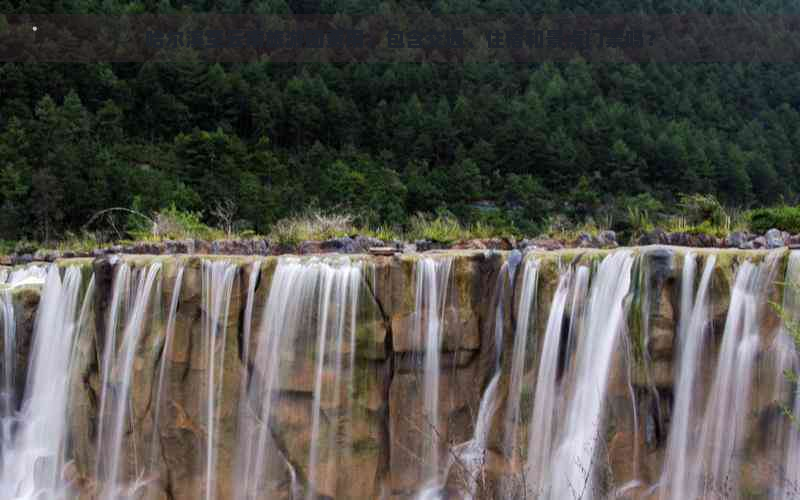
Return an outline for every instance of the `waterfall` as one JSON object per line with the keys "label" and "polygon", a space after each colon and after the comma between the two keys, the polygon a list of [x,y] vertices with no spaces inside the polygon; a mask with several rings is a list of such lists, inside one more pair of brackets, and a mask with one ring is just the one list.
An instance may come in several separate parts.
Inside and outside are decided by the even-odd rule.
{"label": "waterfall", "polygon": [[425,437],[425,444],[420,456],[422,463],[421,483],[427,487],[438,484],[440,471],[439,464],[440,445],[438,432],[440,432],[439,407],[441,336],[452,261],[452,256],[437,259],[426,257],[417,261],[415,269],[415,307],[411,335],[416,349],[423,347],[423,376],[421,381],[424,395],[422,413],[425,427],[421,431]]}
{"label": "waterfall", "polygon": [[[477,493],[480,468],[483,464],[493,417],[497,410],[500,402],[498,392],[501,373],[501,357],[504,338],[506,298],[506,288],[513,290],[516,270],[522,255],[517,251],[513,251],[502,265],[496,281],[494,296],[495,300],[494,331],[495,348],[494,371],[481,399],[473,433],[472,439],[455,447],[448,456],[448,461],[443,477],[446,482],[456,457],[464,470],[460,471],[465,482],[464,495],[468,500],[474,498]],[[419,493],[418,500],[442,498],[441,485],[428,487]]]}
{"label": "waterfall", "polygon": [[687,489],[689,482],[690,449],[691,427],[695,421],[696,406],[698,398],[697,373],[701,367],[703,347],[706,341],[710,319],[708,310],[710,281],[717,258],[712,254],[707,257],[699,286],[695,295],[694,288],[696,255],[689,251],[684,258],[681,285],[681,307],[678,328],[678,357],[675,392],[672,414],[672,422],[668,440],[667,450],[661,483],[661,499],[671,498],[677,500],[687,498],[691,490]]}
{"label": "waterfall", "polygon": [[44,284],[47,274],[47,267],[35,264],[13,269],[4,269],[0,270],[0,283],[4,284],[11,288],[23,286],[39,286]]}
{"label": "waterfall", "polygon": [[[3,327],[3,362],[2,379],[0,383],[0,419],[6,419],[11,416],[16,409],[16,367],[17,361],[16,322],[12,294],[7,290],[0,290],[0,311]],[[0,447],[9,434],[8,429],[0,428]]]}
{"label": "waterfall", "polygon": [[[783,302],[784,319],[774,341],[774,347],[777,352],[778,359],[776,363],[773,400],[778,401],[785,400],[786,387],[788,382],[786,373],[793,369],[795,374],[800,364],[794,338],[788,330],[796,327],[800,318],[800,290],[796,287],[800,286],[800,252],[791,251],[786,272]],[[786,500],[797,497],[800,492],[800,431],[795,420],[787,418],[786,430],[779,431],[777,444],[783,448],[777,458],[781,461],[780,481],[771,497],[777,500]],[[800,390],[789,391],[792,415],[796,418],[800,413]]]}
{"label": "waterfall", "polygon": [[524,372],[529,331],[535,320],[536,302],[540,264],[539,259],[527,259],[524,264],[521,287],[521,293],[514,337],[508,394],[504,427],[504,447],[511,457],[517,453],[516,433],[519,422],[520,401],[522,394],[522,380]]}
{"label": "waterfall", "polygon": [[131,286],[131,270],[127,263],[120,262],[115,269],[112,285],[112,292],[110,300],[101,360],[100,359],[101,369],[100,377],[103,384],[101,391],[98,418],[99,422],[97,434],[97,441],[98,459],[96,463],[95,477],[99,478],[105,476],[103,469],[106,462],[100,455],[105,449],[105,432],[106,426],[103,422],[103,418],[107,413],[111,395],[106,389],[106,382],[111,379],[111,374],[117,342],[117,330],[123,311],[127,304]]}
{"label": "waterfall", "polygon": [[537,376],[533,407],[529,430],[529,440],[526,473],[526,486],[533,489],[534,496],[542,495],[546,496],[547,486],[544,481],[548,476],[548,467],[550,462],[555,426],[556,408],[558,391],[557,374],[563,321],[571,277],[571,271],[561,273],[556,291],[553,298],[546,327]]}
{"label": "waterfall", "polygon": [[202,276],[202,300],[203,310],[202,351],[206,366],[205,395],[205,410],[204,414],[206,428],[205,459],[205,500],[214,500],[217,495],[217,462],[216,429],[219,419],[217,404],[221,398],[224,369],[224,361],[227,333],[229,308],[233,285],[238,269],[236,264],[223,260],[221,261],[203,261]]}
{"label": "waterfall", "polygon": [[[301,369],[309,351],[314,354],[311,443],[307,465],[310,498],[322,479],[336,479],[336,463],[345,459],[351,443],[338,440],[335,432],[322,432],[323,424],[336,419],[338,412],[343,422],[347,422],[352,402],[348,395],[353,391],[353,372],[355,360],[355,326],[358,296],[362,286],[362,264],[345,257],[308,258],[281,257],[275,270],[267,299],[263,320],[257,332],[257,342],[252,374],[248,385],[247,400],[239,431],[240,452],[236,466],[237,483],[235,497],[240,500],[260,499],[272,481],[279,481],[279,467],[283,467],[293,484],[292,496],[297,498],[296,471],[279,444],[274,442],[270,426],[281,397],[281,390],[290,380],[293,371]],[[328,467],[335,468],[322,475],[323,459]]]}
{"label": "waterfall", "polygon": [[37,498],[64,499],[70,493],[60,477],[64,461],[64,450],[68,434],[67,421],[67,407],[69,400],[69,381],[75,343],[88,319],[88,312],[93,299],[94,280],[89,281],[81,307],[80,294],[82,282],[81,269],[71,266],[65,269],[63,279],[57,265],[51,265],[48,269],[37,314],[27,382],[19,414],[11,417],[3,417],[4,421],[10,418],[17,422],[17,429],[8,447],[3,449],[3,460],[0,472],[0,499],[31,499]]}
{"label": "waterfall", "polygon": [[593,498],[595,492],[594,469],[597,445],[602,427],[604,403],[613,354],[624,326],[625,316],[624,300],[629,292],[633,257],[629,251],[618,251],[604,258],[592,283],[585,323],[578,337],[575,365],[575,387],[567,405],[563,423],[562,437],[552,462],[551,483],[554,498]]}
{"label": "waterfall", "polygon": [[[800,415],[798,383],[784,372],[800,370],[800,355],[792,335],[800,314],[798,291],[783,287],[783,319],[768,311],[782,277],[790,285],[800,277],[800,251],[752,252],[656,248],[531,254],[520,263],[520,253],[439,253],[388,257],[323,255],[268,258],[197,257],[105,258],[97,262],[97,282],[87,261],[0,270],[0,319],[3,337],[0,372],[0,500],[151,499],[164,497],[228,500],[415,497],[420,500],[528,497],[593,499],[625,496],[671,500],[725,496],[789,499],[800,492],[800,427],[780,413],[781,407]],[[460,327],[469,335],[461,346],[453,345]],[[641,359],[630,354],[644,347]]]}
{"label": "waterfall", "polygon": [[253,313],[255,302],[255,292],[261,269],[261,261],[255,261],[251,266],[242,328],[241,353],[241,378],[239,391],[240,397],[238,411],[237,434],[238,442],[236,460],[233,468],[237,473],[246,461],[249,448],[248,442],[244,441],[249,423],[249,403],[247,398],[249,377],[250,353],[252,334]]}
{"label": "waterfall", "polygon": [[[133,381],[134,361],[140,339],[146,327],[146,315],[154,298],[158,301],[161,289],[156,286],[161,270],[161,263],[155,263],[140,271],[133,297],[132,306],[126,319],[120,342],[119,352],[115,354],[113,345],[108,343],[106,351],[110,358],[105,360],[108,364],[107,376],[102,381],[102,399],[106,402],[105,411],[99,414],[99,425],[103,430],[102,435],[109,440],[98,445],[97,462],[105,465],[101,498],[113,500],[123,495],[132,493],[127,485],[119,484],[121,461],[124,457],[123,450],[123,441],[128,430],[127,423],[135,420],[135,415],[128,415],[133,406],[130,401],[130,392]],[[121,272],[128,276],[128,271]],[[131,488],[135,491],[135,483]]]}
{"label": "waterfall", "polygon": [[[317,336],[316,365],[313,395],[311,439],[308,473],[309,486],[307,493],[307,500],[312,500],[316,497],[313,490],[317,485],[318,476],[320,465],[319,461],[321,449],[327,451],[332,450],[336,444],[334,435],[329,432],[326,444],[320,447],[323,387],[333,408],[341,408],[343,387],[349,390],[352,383],[356,350],[355,339],[358,296],[361,279],[360,267],[344,266],[339,269],[326,268],[320,276],[318,307],[318,318],[325,318],[318,326]],[[323,377],[327,370],[332,370],[333,383],[324,388]],[[349,353],[348,360],[343,360],[345,352]]]}
{"label": "waterfall", "polygon": [[160,429],[162,406],[162,402],[166,400],[165,381],[167,374],[170,357],[174,340],[176,315],[180,297],[185,269],[182,264],[178,269],[173,288],[173,292],[168,313],[165,333],[164,346],[161,355],[161,361],[158,374],[158,380],[156,388],[154,409],[152,442],[150,446],[151,451],[150,456],[150,466],[156,469],[159,462],[159,454],[161,450],[160,441]]}
{"label": "waterfall", "polygon": [[698,493],[710,495],[721,494],[730,489],[736,490],[739,472],[739,460],[736,450],[742,443],[750,396],[753,367],[759,344],[759,321],[767,301],[767,293],[774,280],[774,274],[780,252],[771,252],[763,263],[755,264],[749,261],[742,263],[737,271],[733,288],[714,379],[706,408],[698,444],[698,453],[693,464],[694,470],[701,473],[698,481],[692,481],[689,486],[692,498]]}

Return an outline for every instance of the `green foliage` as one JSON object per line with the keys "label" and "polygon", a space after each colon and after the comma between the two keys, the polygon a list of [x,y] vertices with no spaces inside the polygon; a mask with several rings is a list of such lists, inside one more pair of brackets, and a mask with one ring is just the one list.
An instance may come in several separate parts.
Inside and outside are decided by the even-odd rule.
{"label": "green foliage", "polygon": [[749,212],[750,228],[757,233],[763,233],[770,229],[774,228],[794,234],[800,233],[800,206],[778,206],[780,207],[755,209]]}
{"label": "green foliage", "polygon": [[[424,51],[414,63],[208,63],[192,49],[184,48],[180,62],[58,64],[10,63],[0,66],[0,239],[51,241],[79,231],[94,213],[112,207],[128,207],[149,214],[168,207],[201,215],[198,223],[214,225],[213,206],[224,199],[236,202],[236,226],[258,232],[297,233],[287,221],[311,207],[359,214],[360,229],[408,227],[410,214],[445,209],[459,219],[462,230],[484,235],[577,232],[585,220],[588,232],[609,225],[602,214],[613,215],[613,230],[633,237],[666,223],[669,216],[684,215],[687,228],[745,228],[746,218],[726,207],[750,208],[800,200],[800,63],[633,64],[576,60],[556,63],[475,62],[441,63],[439,50]],[[439,1],[431,3],[373,3],[362,0],[330,0],[300,4],[278,0],[196,2],[183,3],[70,0],[62,3],[10,2],[6,13],[155,13],[218,11],[261,15],[295,13],[297,8],[317,8],[326,13],[391,13],[397,17],[425,18],[433,14],[503,13],[518,16],[558,12],[566,16],[626,10],[608,2]],[[767,4],[724,1],[671,5],[642,4],[642,12],[781,12],[797,8],[784,1]],[[474,213],[476,201],[496,205],[497,214]],[[129,229],[145,235],[151,229],[132,219]],[[795,223],[787,223],[759,223],[792,231]],[[564,215],[565,223],[552,224],[553,217]],[[685,193],[677,207],[674,193]],[[755,211],[757,222],[768,217]]]}
{"label": "green foliage", "polygon": [[376,238],[384,242],[397,241],[402,241],[404,237],[403,238],[402,232],[388,226],[379,226],[371,228],[362,228],[359,230],[359,234]]}
{"label": "green foliage", "polygon": [[730,232],[727,228],[727,226],[714,225],[711,221],[707,220],[699,224],[700,225],[691,226],[685,229],[685,232],[692,234],[705,234],[720,238],[720,237],[724,237]]}
{"label": "green foliage", "polygon": [[58,242],[56,249],[61,252],[69,251],[76,252],[90,252],[95,249],[102,248],[107,245],[101,236],[93,232],[84,231],[78,234],[70,232],[67,232],[64,238]]}
{"label": "green foliage", "polygon": [[650,212],[648,210],[634,206],[629,206],[628,208],[627,221],[633,237],[637,237],[652,231],[655,227],[650,216]]}
{"label": "green foliage", "polygon": [[690,224],[699,224],[707,222],[713,225],[721,225],[725,223],[728,216],[720,202],[711,194],[679,194],[679,206]]}
{"label": "green foliage", "polygon": [[331,214],[319,211],[309,211],[303,214],[282,219],[273,225],[268,237],[273,243],[283,245],[297,245],[303,241],[312,240],[318,241],[354,235],[359,232],[353,223],[354,217],[348,214]]}
{"label": "green foliage", "polygon": [[412,240],[429,240],[435,242],[448,244],[464,238],[468,237],[468,233],[458,220],[452,214],[440,213],[434,217],[419,213],[411,217],[407,237]]}
{"label": "green foliage", "polygon": [[610,229],[612,225],[610,218],[599,218],[597,222],[590,216],[582,222],[574,223],[562,216],[556,216],[548,219],[546,229],[543,235],[546,237],[567,242],[575,241],[581,234],[586,234],[590,236],[596,237],[603,231]]}
{"label": "green foliage", "polygon": [[650,193],[639,193],[639,194],[626,197],[624,200],[623,205],[626,212],[619,218],[622,222],[616,229],[626,233],[632,238],[636,238],[655,229],[656,225],[656,217],[664,211],[664,205]]}
{"label": "green foliage", "polygon": [[17,243],[16,241],[8,240],[0,240],[0,254],[5,255],[11,254],[15,250]]}
{"label": "green foliage", "polygon": [[128,231],[135,240],[188,239],[203,239],[207,240],[222,239],[225,235],[221,230],[212,228],[202,222],[202,212],[184,211],[178,209],[173,205],[154,214],[152,226],[146,229],[137,228]]}

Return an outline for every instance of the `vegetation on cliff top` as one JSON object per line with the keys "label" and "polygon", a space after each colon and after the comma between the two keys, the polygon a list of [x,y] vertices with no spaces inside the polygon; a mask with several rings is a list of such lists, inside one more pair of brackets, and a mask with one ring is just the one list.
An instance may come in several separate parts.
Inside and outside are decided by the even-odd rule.
{"label": "vegetation on cliff top", "polygon": [[[175,63],[3,64],[0,73],[0,240],[52,241],[99,230],[98,239],[135,238],[142,222],[116,211],[85,226],[98,211],[116,206],[151,216],[169,209],[194,219],[183,222],[200,232],[217,226],[223,233],[286,234],[288,220],[310,208],[356,215],[358,226],[451,239],[463,235],[466,227],[479,234],[509,233],[526,235],[610,228],[629,235],[657,226],[712,232],[737,225],[736,220],[685,220],[677,193],[710,194],[725,207],[751,208],[796,203],[800,194],[800,67],[797,63],[645,64],[588,63],[578,58],[568,63],[341,63]],[[104,1],[22,2],[5,0],[3,12],[121,13],[223,10],[263,14],[292,12],[297,1],[261,0],[214,3]],[[339,1],[312,3],[325,12],[371,12],[377,9],[411,9],[415,12],[509,12],[532,9],[578,15],[589,7],[570,0],[529,7],[512,0],[488,2],[385,3]],[[793,3],[699,1],[635,5],[644,12],[786,12]],[[755,231],[773,225],[793,232],[800,229],[792,207],[751,213]],[[612,0],[591,6],[592,11],[624,12],[632,9]],[[421,212],[431,223],[422,231],[416,218]]]}

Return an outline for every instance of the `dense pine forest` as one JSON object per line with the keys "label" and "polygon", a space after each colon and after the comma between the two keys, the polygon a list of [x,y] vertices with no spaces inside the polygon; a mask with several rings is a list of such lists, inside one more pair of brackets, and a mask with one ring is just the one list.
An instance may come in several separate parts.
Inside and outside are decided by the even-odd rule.
{"label": "dense pine forest", "polygon": [[[715,197],[722,205],[741,209],[797,203],[800,189],[800,66],[796,63],[590,63],[578,58],[568,63],[297,63],[175,63],[2,64],[0,73],[0,239],[46,241],[98,227],[91,217],[105,208],[120,207],[147,214],[166,209],[195,214],[201,223],[219,224],[222,211],[238,230],[267,235],[278,221],[310,209],[354,214],[363,225],[403,229],[416,213],[446,214],[469,224],[480,223],[524,234],[538,234],[557,222],[566,225],[594,220],[623,231],[637,214],[670,214],[683,194],[701,193]],[[348,12],[366,13],[401,6],[364,0],[325,0],[297,5],[280,0],[182,2],[122,2],[118,0],[3,1],[0,11],[22,13],[224,12],[281,15],[303,8],[325,13]],[[533,5],[513,0],[443,0],[412,7],[432,12],[512,13],[520,11],[575,13],[647,11],[656,13],[752,11],[757,14],[796,14],[797,6],[787,3],[748,5],[730,0],[659,3],[556,1]]]}

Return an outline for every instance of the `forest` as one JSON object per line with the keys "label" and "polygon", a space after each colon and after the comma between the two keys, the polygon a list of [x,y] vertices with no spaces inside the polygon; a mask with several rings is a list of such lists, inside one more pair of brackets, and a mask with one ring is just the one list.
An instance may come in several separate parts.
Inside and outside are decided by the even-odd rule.
{"label": "forest", "polygon": [[[198,61],[127,63],[3,63],[0,70],[0,238],[5,241],[52,241],[85,231],[107,231],[107,221],[92,216],[114,207],[132,210],[114,231],[128,235],[138,223],[130,213],[152,214],[164,209],[189,214],[203,224],[219,225],[222,211],[239,232],[267,234],[282,220],[312,210],[351,214],[364,226],[404,230],[417,214],[438,214],[523,235],[536,235],[555,225],[572,226],[592,222],[622,231],[640,214],[664,218],[675,212],[682,195],[704,194],[735,211],[797,204],[800,190],[800,66],[796,63],[760,62],[702,63],[592,63],[577,57],[571,61],[526,63],[487,62],[287,63],[283,62],[209,63]],[[370,12],[402,5],[364,0],[295,1],[275,0],[134,1],[112,0],[3,0],[0,11],[12,13],[232,12],[258,15],[291,13],[300,8],[325,13]],[[651,2],[555,0],[533,5],[514,0],[438,0],[402,6],[433,12],[609,12],[715,12],[746,11],[765,14],[796,14],[797,6],[788,2],[734,2],[730,0]]]}

